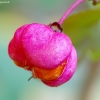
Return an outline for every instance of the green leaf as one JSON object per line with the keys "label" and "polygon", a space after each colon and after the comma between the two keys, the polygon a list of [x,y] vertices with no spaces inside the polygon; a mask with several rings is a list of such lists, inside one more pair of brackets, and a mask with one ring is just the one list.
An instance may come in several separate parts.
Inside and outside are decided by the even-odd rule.
{"label": "green leaf", "polygon": [[100,10],[96,9],[95,10],[91,9],[93,10],[88,10],[72,15],[67,18],[64,22],[62,26],[63,28],[64,33],[66,33],[71,39],[73,43],[73,44],[77,49],[78,50],[84,51],[88,52],[86,51],[91,50],[93,57],[94,60],[100,59]]}

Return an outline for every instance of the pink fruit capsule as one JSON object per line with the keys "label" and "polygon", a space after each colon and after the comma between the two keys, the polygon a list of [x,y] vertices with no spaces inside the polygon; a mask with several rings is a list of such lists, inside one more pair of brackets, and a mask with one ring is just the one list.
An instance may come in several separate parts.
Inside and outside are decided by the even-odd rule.
{"label": "pink fruit capsule", "polygon": [[17,29],[14,35],[14,36],[10,42],[8,48],[8,53],[11,59],[13,60],[16,65],[32,72],[32,77],[38,78],[45,84],[49,86],[54,87],[59,86],[70,80],[74,73],[77,65],[77,54],[75,49],[69,37],[65,34],[62,31],[61,25],[66,18],[75,7],[76,7],[81,3],[85,1],[86,0],[76,0],[76,1],[65,13],[61,18],[57,24],[57,22],[47,25],[36,23],[28,24],[24,25]]}
{"label": "pink fruit capsule", "polygon": [[[11,58],[16,64],[17,65],[28,70],[32,71],[33,75],[33,77],[39,78],[46,84],[50,86],[58,86],[64,83],[70,79],[74,72],[76,67],[77,60],[77,56],[75,50],[69,37],[60,31],[56,31],[49,26],[50,25],[46,25],[35,23],[31,24],[25,25],[16,30],[16,31],[13,38],[9,44],[8,49],[9,56],[11,57]],[[67,77],[65,78],[61,78],[63,77]],[[56,29],[59,30],[59,29],[60,28]],[[62,82],[61,80],[62,79]]]}

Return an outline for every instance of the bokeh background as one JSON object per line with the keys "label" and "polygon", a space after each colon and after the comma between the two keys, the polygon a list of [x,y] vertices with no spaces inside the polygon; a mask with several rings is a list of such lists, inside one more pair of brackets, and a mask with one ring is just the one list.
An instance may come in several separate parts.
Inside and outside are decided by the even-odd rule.
{"label": "bokeh background", "polygon": [[31,75],[31,72],[29,72],[16,66],[13,62],[9,57],[7,51],[8,46],[9,42],[13,36],[16,29],[22,25],[29,23],[37,22],[39,23],[48,24],[59,20],[60,18],[69,7],[76,0],[4,0],[0,1],[1,2],[7,2],[5,3],[0,3],[0,100],[100,100],[100,5],[94,6],[92,5],[92,1],[86,1],[75,9],[65,21],[63,24],[63,29],[65,33],[69,35],[70,39],[71,38],[76,49],[78,54],[78,64],[77,69],[74,75],[70,81],[66,83],[61,86],[52,88],[45,85],[39,80],[37,79],[32,79],[29,81],[27,81]]}

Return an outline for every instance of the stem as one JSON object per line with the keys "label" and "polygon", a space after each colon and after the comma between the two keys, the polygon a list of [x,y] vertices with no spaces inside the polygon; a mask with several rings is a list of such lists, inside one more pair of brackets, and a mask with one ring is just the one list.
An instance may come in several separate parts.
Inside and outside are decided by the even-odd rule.
{"label": "stem", "polygon": [[34,77],[32,75],[28,80],[28,81]]}
{"label": "stem", "polygon": [[85,1],[86,0],[75,0],[77,1],[73,4],[72,4],[71,8],[70,6],[69,8],[61,18],[58,23],[61,25],[63,22],[74,9],[81,3]]}

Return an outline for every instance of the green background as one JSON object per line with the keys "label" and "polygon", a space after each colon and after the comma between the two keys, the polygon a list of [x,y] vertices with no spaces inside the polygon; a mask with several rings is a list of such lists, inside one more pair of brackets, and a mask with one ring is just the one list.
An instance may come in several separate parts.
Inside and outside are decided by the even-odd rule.
{"label": "green background", "polygon": [[[16,66],[13,62],[9,57],[7,51],[8,46],[9,42],[13,36],[16,29],[22,25],[26,24],[27,23],[32,23],[36,22],[46,24],[48,24],[59,20],[60,18],[69,7],[75,0],[23,0],[9,0],[9,3],[1,3],[0,6],[0,100],[100,100],[100,47],[100,5],[94,6],[93,7],[92,2],[87,1],[77,7],[64,22],[62,26],[64,31],[71,39],[77,51],[78,55],[78,64],[77,69],[74,75],[70,81],[66,83],[59,87],[52,88],[45,85],[39,80],[37,79],[31,79],[28,83],[27,79],[31,76],[31,72],[29,72]],[[1,0],[4,1],[6,0]]]}

